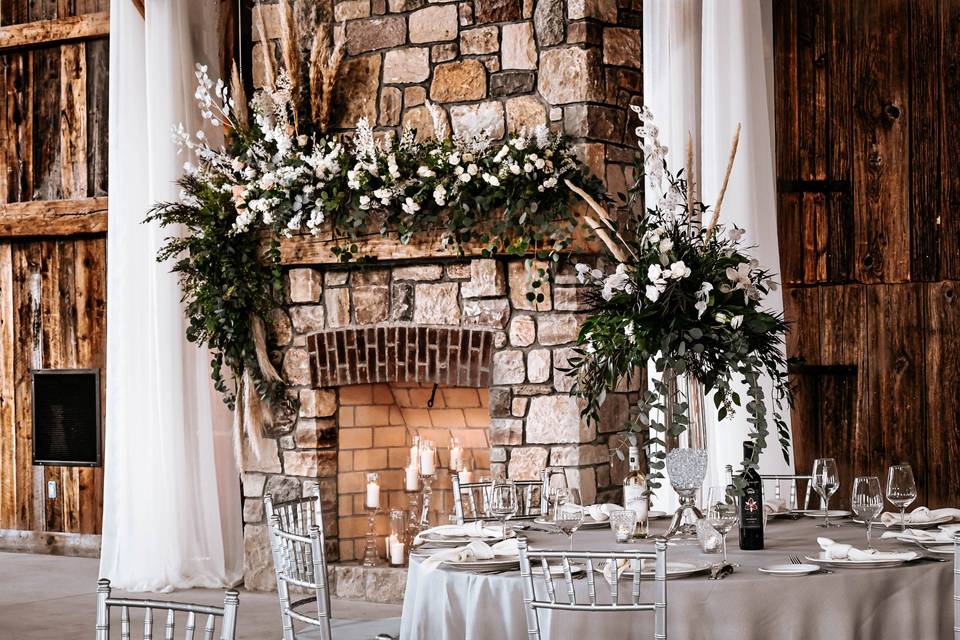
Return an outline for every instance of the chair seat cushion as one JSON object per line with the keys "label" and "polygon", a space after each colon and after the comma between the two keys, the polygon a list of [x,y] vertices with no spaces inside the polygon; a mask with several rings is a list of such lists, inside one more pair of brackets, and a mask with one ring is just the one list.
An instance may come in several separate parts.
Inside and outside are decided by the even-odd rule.
{"label": "chair seat cushion", "polygon": [[[399,638],[400,626],[400,618],[386,618],[388,619],[358,620],[334,619],[330,621],[334,640],[376,640],[377,636],[384,633],[394,638]],[[311,628],[295,634],[298,639],[309,640],[316,639],[321,637],[319,628]]]}

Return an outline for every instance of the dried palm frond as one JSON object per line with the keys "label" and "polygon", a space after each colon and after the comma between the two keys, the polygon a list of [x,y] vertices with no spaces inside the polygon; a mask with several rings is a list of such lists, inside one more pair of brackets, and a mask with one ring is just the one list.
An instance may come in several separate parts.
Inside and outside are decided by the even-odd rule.
{"label": "dried palm frond", "polygon": [[706,231],[706,239],[710,238],[718,221],[724,197],[732,170],[738,147],[741,129],[741,123],[738,123],[733,139],[726,169],[721,188],[714,208],[714,212]]}
{"label": "dried palm frond", "polygon": [[687,193],[687,213],[692,221],[694,214],[694,200],[695,202],[694,187],[693,158],[693,145],[692,134],[688,129],[688,134],[686,150],[686,171]]}
{"label": "dried palm frond", "polygon": [[311,116],[313,120],[315,130],[319,133],[325,133],[328,126],[329,113],[335,84],[345,55],[345,27],[342,22],[333,29],[334,39],[332,47],[326,29],[320,29],[315,36],[312,44],[309,63],[309,83],[311,98]]}
{"label": "dried palm frond", "polygon": [[239,128],[245,130],[249,128],[248,107],[244,87],[239,75],[238,64],[232,65],[230,95],[233,101],[231,105],[233,116]]}
{"label": "dried palm frond", "polygon": [[275,78],[276,76],[273,64],[273,52],[271,43],[267,37],[267,33],[263,15],[263,5],[258,2],[253,12],[258,35],[263,51],[264,78],[268,89],[273,90],[275,86]]}
{"label": "dried palm frond", "polygon": [[621,263],[626,261],[626,255],[618,245],[611,239],[606,230],[602,225],[589,215],[584,215],[583,217],[588,226],[606,246],[612,255]]}
{"label": "dried palm frond", "polygon": [[292,6],[289,0],[281,0],[279,4],[280,41],[283,60],[289,78],[292,98],[295,108],[299,110],[301,93],[300,78],[300,52],[297,42],[297,35]]}
{"label": "dried palm frond", "polygon": [[265,331],[263,322],[259,316],[254,314],[251,318],[251,334],[254,344],[257,361],[263,379],[268,382],[280,382],[281,378],[273,366],[269,358],[267,351]]}
{"label": "dried palm frond", "polygon": [[[623,237],[617,231],[610,220],[609,214],[605,210],[595,199],[582,189],[575,185],[566,178],[564,181],[567,187],[587,203],[587,205],[596,212],[602,222],[616,237],[622,245],[630,254],[635,260],[637,257],[635,253]],[[591,220],[585,216],[585,219]]]}

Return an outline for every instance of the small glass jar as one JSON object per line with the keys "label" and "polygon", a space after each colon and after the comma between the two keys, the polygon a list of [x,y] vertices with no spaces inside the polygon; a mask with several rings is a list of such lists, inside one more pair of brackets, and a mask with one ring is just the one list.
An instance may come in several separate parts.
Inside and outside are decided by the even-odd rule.
{"label": "small glass jar", "polygon": [[620,510],[614,511],[610,514],[610,525],[615,537],[616,543],[625,543],[629,542],[634,532],[637,521],[637,515],[635,511],[631,510]]}
{"label": "small glass jar", "polygon": [[700,546],[703,553],[709,554],[720,553],[722,549],[723,541],[722,535],[711,526],[705,518],[699,520],[696,525],[697,531],[697,538]]}
{"label": "small glass jar", "polygon": [[408,539],[407,514],[404,510],[396,509],[392,509],[389,514],[390,534],[387,539],[387,554],[390,564],[394,566],[403,566],[406,562],[406,552],[409,540]]}

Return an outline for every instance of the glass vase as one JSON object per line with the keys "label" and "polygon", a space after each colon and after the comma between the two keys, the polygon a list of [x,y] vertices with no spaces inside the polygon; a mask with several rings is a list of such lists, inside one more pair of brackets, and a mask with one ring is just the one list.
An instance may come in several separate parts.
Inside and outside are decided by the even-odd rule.
{"label": "glass vase", "polygon": [[[663,381],[666,387],[664,424],[667,429],[665,441],[666,445],[665,466],[668,478],[679,499],[679,505],[664,536],[674,542],[698,543],[697,525],[703,516],[696,504],[696,492],[702,486],[707,470],[707,442],[703,386],[696,377],[690,374],[679,376],[669,369],[663,373]],[[687,403],[686,417],[688,424],[684,427],[676,428],[678,405],[679,399],[685,399]],[[678,389],[683,389],[682,394],[678,394]]]}

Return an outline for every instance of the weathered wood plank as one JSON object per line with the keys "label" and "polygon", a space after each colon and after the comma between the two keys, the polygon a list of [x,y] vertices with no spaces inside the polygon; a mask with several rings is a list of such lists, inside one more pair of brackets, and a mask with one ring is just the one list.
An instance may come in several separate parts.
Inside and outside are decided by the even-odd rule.
{"label": "weathered wood plank", "polygon": [[936,220],[940,230],[940,278],[945,279],[960,279],[960,199],[960,156],[956,151],[957,142],[960,138],[960,2],[940,2],[940,23],[943,42],[939,77],[941,82],[940,97],[940,147],[941,169],[938,176],[942,183],[943,202]]}
{"label": "weathered wood plank", "polygon": [[806,0],[796,4],[797,18],[797,91],[799,167],[799,178],[808,180],[825,179],[827,175],[828,130],[826,126],[826,103],[827,69],[824,61],[826,54],[828,34],[827,9],[826,3],[821,0]]}
{"label": "weathered wood plank", "polygon": [[924,426],[928,417],[925,410],[925,382],[924,369],[926,365],[925,338],[927,333],[923,315],[923,286],[918,284],[870,285],[864,288],[867,312],[867,376],[870,393],[868,419],[873,425],[868,449],[875,469],[883,469],[892,463],[907,462],[913,465],[919,489],[918,504],[923,504],[930,486],[927,474],[932,462],[926,456],[926,436]]}
{"label": "weathered wood plank", "polygon": [[106,36],[109,36],[109,12],[103,12],[45,20],[41,20],[0,27],[0,51],[31,46],[45,45]]}
{"label": "weathered wood plank", "polygon": [[63,198],[61,174],[59,129],[61,119],[60,82],[60,48],[45,48],[31,51],[31,90],[33,94],[33,130],[37,133],[33,137],[33,160],[32,173],[33,187],[31,200],[54,200]]}
{"label": "weathered wood plank", "polygon": [[29,89],[30,73],[29,54],[21,53],[12,53],[0,56],[0,67],[2,71],[3,92],[0,97],[3,101],[3,111],[0,115],[0,159],[2,163],[0,174],[0,202],[11,202],[29,200],[32,189],[32,93]]}
{"label": "weathered wood plank", "polygon": [[8,204],[0,204],[0,237],[46,237],[101,233],[107,231],[107,197],[96,197],[73,200],[36,201]]}
{"label": "weathered wood plank", "polygon": [[[64,367],[63,354],[64,331],[61,322],[61,294],[58,279],[60,268],[60,256],[57,242],[42,241],[38,243],[41,253],[39,291],[39,308],[40,312],[39,331],[41,343],[41,368],[60,368]],[[62,473],[59,467],[45,466],[39,468],[35,467],[35,472],[41,471],[43,475],[43,484],[40,495],[34,498],[43,505],[44,523],[43,529],[49,531],[63,531],[63,507],[64,495],[67,490],[62,481]],[[47,494],[46,488],[52,480],[57,486],[56,498],[50,498]]]}
{"label": "weathered wood plank", "polygon": [[60,92],[61,112],[59,131],[62,191],[62,197],[68,199],[85,198],[88,194],[87,124],[86,117],[86,52],[84,43],[61,46]]}
{"label": "weathered wood plank", "polygon": [[853,20],[857,27],[853,31],[854,106],[853,169],[854,204],[857,241],[857,272],[862,282],[905,282],[910,276],[909,153],[909,78],[904,70],[909,68],[909,33],[903,27],[909,19],[906,0],[886,2],[853,2]]}
{"label": "weathered wood plank", "polygon": [[109,59],[109,41],[104,39],[85,42],[86,56],[86,106],[87,136],[86,146],[87,154],[87,196],[107,196],[107,189],[108,164],[107,159],[108,147],[109,89],[108,73]]}
{"label": "weathered wood plank", "polygon": [[14,370],[14,354],[16,347],[14,320],[14,289],[12,254],[11,244],[4,242],[0,244],[0,528],[14,528],[17,523],[16,498],[17,494],[16,473],[16,404]]}
{"label": "weathered wood plank", "polygon": [[15,530],[8,530],[0,529],[0,550],[30,553],[93,558],[98,558],[100,554],[101,536],[97,535]]}
{"label": "weathered wood plank", "polygon": [[38,342],[40,318],[39,309],[40,260],[39,245],[35,243],[17,245],[13,248],[15,328],[17,348],[14,352],[15,416],[15,430],[16,507],[17,511],[16,528],[28,530],[43,527],[43,510],[37,513],[34,506],[34,478],[32,463],[32,435],[29,427],[32,423],[30,395],[30,369],[42,366],[42,342]]}
{"label": "weathered wood plank", "polygon": [[924,305],[929,326],[926,343],[927,363],[926,377],[927,459],[940,462],[930,466],[928,479],[930,489],[929,500],[931,507],[944,507],[954,505],[960,493],[960,476],[956,472],[956,461],[960,459],[960,396],[955,391],[955,382],[960,379],[960,350],[956,349],[960,341],[960,281],[949,281],[924,285]]}

